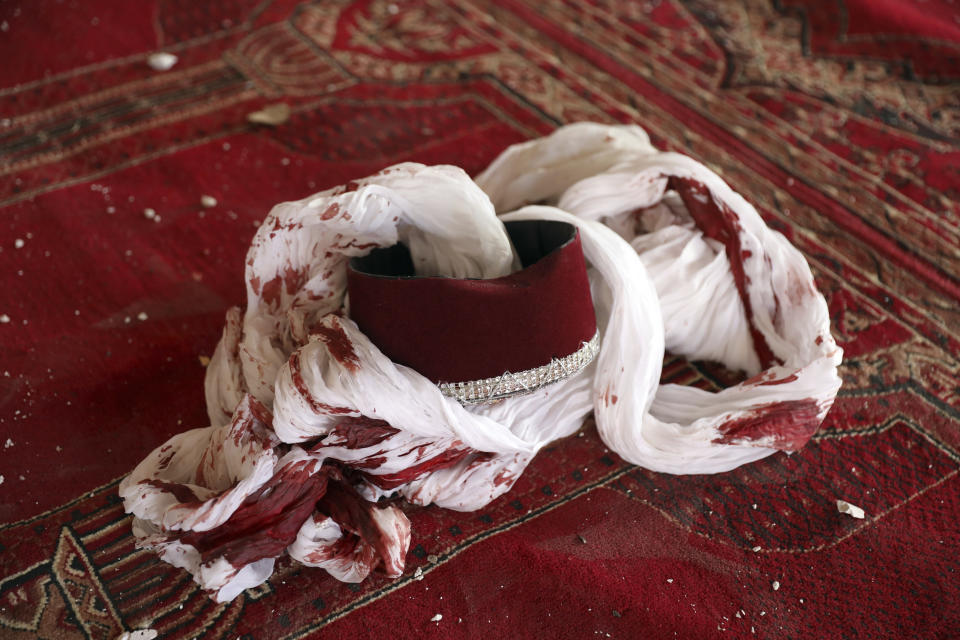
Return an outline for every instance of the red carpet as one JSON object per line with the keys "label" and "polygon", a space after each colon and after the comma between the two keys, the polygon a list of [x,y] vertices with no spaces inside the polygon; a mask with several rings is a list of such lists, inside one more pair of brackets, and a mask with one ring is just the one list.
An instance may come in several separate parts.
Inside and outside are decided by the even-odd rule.
{"label": "red carpet", "polygon": [[[881,0],[655,0],[617,3],[610,0],[390,0],[69,2],[39,0],[0,4],[0,321],[0,507],[0,637],[113,638],[125,630],[150,627],[166,638],[479,638],[960,638],[960,170],[960,3]],[[225,309],[243,301],[242,260],[255,227],[271,207],[405,160],[457,164],[475,174],[506,146],[578,120],[639,123],[660,147],[688,153],[715,169],[806,255],[833,314],[834,332],[845,351],[843,390],[820,432],[806,448],[718,476],[669,477],[629,466],[605,450],[592,427],[542,453],[510,493],[477,514],[410,507],[414,538],[406,575],[395,582],[377,575],[357,587],[283,560],[270,582],[228,604],[215,604],[182,572],[135,548],[115,490],[122,475],[171,434],[205,424],[203,364],[219,338]],[[708,363],[669,360],[664,379],[716,389],[731,378]],[[247,123],[245,114],[277,101],[292,106],[290,121],[275,128]],[[166,73],[150,70],[145,58],[155,51],[172,51],[180,61]],[[838,497],[866,509],[863,521],[836,512]],[[215,208],[200,207],[201,194],[217,198]]]}

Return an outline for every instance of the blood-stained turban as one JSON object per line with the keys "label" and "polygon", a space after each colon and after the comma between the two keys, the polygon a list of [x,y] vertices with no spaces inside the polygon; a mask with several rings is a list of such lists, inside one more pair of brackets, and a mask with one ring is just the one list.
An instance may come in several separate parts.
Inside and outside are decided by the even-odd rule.
{"label": "blood-stained turban", "polygon": [[[375,568],[399,577],[410,541],[410,525],[394,495],[414,504],[473,511],[508,491],[537,452],[550,442],[574,433],[592,412],[602,441],[625,460],[652,470],[676,474],[720,473],[772,454],[800,449],[817,429],[837,394],[842,353],[831,336],[827,306],[802,255],[716,174],[687,156],[655,150],[642,128],[581,123],[508,149],[473,181],[460,168],[405,163],[313,196],[274,207],[252,240],[245,268],[247,305],[229,310],[223,335],[206,372],[206,397],[211,426],[176,435],[149,455],[120,485],[138,542],[191,574],[220,601],[269,578],[276,558],[286,553],[343,581],[360,582]],[[659,382],[665,351],[746,372],[746,381],[718,392]]]}

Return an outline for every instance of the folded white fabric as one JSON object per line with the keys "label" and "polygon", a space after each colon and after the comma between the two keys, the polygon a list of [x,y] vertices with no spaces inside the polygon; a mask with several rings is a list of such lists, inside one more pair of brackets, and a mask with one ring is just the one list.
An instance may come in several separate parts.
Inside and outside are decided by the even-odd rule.
{"label": "folded white fabric", "polygon": [[[602,439],[626,460],[659,471],[674,473],[716,473],[782,450],[793,451],[807,442],[832,405],[841,382],[837,370],[843,354],[830,334],[828,309],[804,258],[781,234],[767,227],[755,209],[706,167],[686,156],[655,151],[642,129],[582,123],[564,127],[548,137],[511,147],[476,179],[499,209],[510,209],[529,202],[548,201],[581,220],[581,232],[590,229],[603,241],[593,252],[585,239],[586,258],[602,273],[607,289],[614,303],[594,384],[596,419]],[[755,377],[717,393],[674,385],[658,386],[662,347],[691,359],[715,360]],[[620,282],[628,258],[621,256],[604,270],[604,264],[618,249],[610,228],[635,249],[645,273]],[[528,206],[504,219],[563,215],[551,209]],[[667,187],[674,183],[687,191],[686,201]],[[691,205],[707,210],[691,216]]]}
{"label": "folded white fabric", "polygon": [[[142,462],[119,489],[141,546],[152,548],[224,600],[266,579],[283,550],[307,565],[324,567],[340,580],[361,581],[375,566],[399,576],[410,539],[409,523],[396,504],[374,501],[396,493],[413,503],[473,511],[506,492],[543,445],[575,432],[592,411],[604,442],[629,462],[669,473],[716,473],[806,443],[827,413],[841,383],[837,373],[842,353],[830,335],[828,311],[801,254],[712,172],[684,155],[656,152],[641,128],[579,124],[507,150],[474,182],[458,168],[400,164],[376,175],[274,208],[254,237],[246,265],[247,307],[229,311],[223,337],[207,369],[206,394],[211,426],[177,435]],[[519,268],[500,220],[555,219],[578,226],[589,270],[602,346],[597,360],[580,374],[531,393],[490,404],[462,406],[424,376],[385,357],[349,318],[345,273],[347,259],[402,241],[409,247],[417,274],[491,279]],[[692,359],[716,360],[753,377],[716,393],[659,382],[665,348]]]}

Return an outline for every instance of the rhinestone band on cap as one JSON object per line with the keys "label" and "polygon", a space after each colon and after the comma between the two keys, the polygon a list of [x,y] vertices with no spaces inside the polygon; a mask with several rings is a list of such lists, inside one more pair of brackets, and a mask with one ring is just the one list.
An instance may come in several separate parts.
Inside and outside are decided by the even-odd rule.
{"label": "rhinestone band on cap", "polygon": [[438,384],[443,395],[454,398],[462,404],[478,404],[502,399],[507,397],[526,394],[579,373],[592,361],[599,351],[599,331],[587,342],[583,342],[578,350],[564,357],[555,359],[545,365],[515,373],[508,372],[496,377],[472,381]]}

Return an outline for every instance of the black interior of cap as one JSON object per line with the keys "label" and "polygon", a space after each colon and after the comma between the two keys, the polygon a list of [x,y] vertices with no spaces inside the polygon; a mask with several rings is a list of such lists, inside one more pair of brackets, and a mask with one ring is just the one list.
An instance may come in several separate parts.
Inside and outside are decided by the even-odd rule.
{"label": "black interior of cap", "polygon": [[369,275],[387,277],[415,277],[414,267],[409,249],[401,242],[390,247],[375,249],[365,256],[352,258],[349,263],[350,268],[357,272]]}
{"label": "black interior of cap", "polygon": [[572,225],[564,222],[545,220],[528,220],[505,223],[505,227],[524,268],[528,267],[573,239],[577,229]]}
{"label": "black interior of cap", "polygon": [[[573,225],[564,222],[545,220],[509,221],[504,225],[524,268],[529,267],[550,253],[568,243],[575,237],[576,229]],[[349,265],[354,271],[369,275],[385,277],[415,277],[413,262],[408,248],[402,244],[397,244],[390,247],[376,249],[364,256],[351,259]]]}

